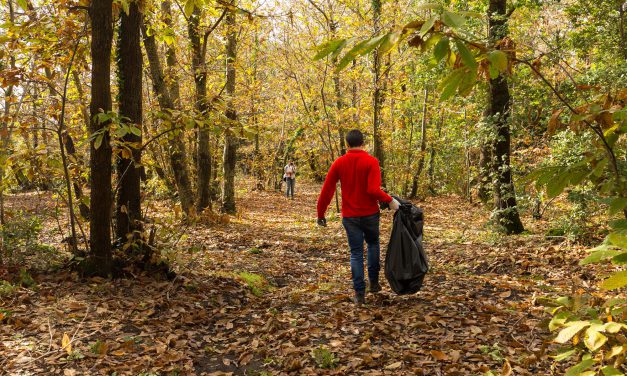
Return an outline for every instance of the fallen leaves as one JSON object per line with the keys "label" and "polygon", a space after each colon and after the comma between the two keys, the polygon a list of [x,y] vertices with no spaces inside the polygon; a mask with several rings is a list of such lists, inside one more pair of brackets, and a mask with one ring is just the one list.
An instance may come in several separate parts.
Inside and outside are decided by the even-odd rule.
{"label": "fallen leaves", "polygon": [[[427,214],[425,246],[435,268],[428,274],[423,290],[415,296],[395,297],[384,285],[384,293],[367,296],[368,304],[358,310],[350,303],[351,287],[345,236],[338,218],[329,218],[329,228],[320,231],[308,218],[315,218],[316,187],[305,187],[293,205],[272,192],[256,192],[242,199],[242,217],[212,227],[190,226],[187,244],[182,243],[177,266],[183,269],[175,281],[157,281],[145,275],[133,280],[109,280],[97,278],[82,281],[70,273],[38,276],[38,292],[21,288],[13,302],[0,308],[0,357],[9,356],[5,368],[11,372],[83,374],[92,368],[102,373],[137,374],[148,371],[164,373],[177,369],[181,374],[223,376],[266,371],[273,374],[303,374],[436,375],[468,375],[500,372],[503,376],[546,374],[550,364],[539,355],[545,347],[538,323],[545,317],[534,301],[550,288],[557,290],[571,288],[563,282],[570,271],[554,265],[578,267],[559,246],[546,247],[533,235],[508,238],[496,244],[484,241],[486,213],[455,198],[435,198],[423,203]],[[258,276],[270,286],[256,297],[249,282]],[[389,214],[382,214],[382,250],[389,231]],[[584,335],[574,328],[562,337],[567,341]],[[201,250],[187,255],[183,250],[194,246]],[[69,368],[67,359],[82,353],[85,357],[73,359]],[[318,348],[318,358],[311,355]]]}

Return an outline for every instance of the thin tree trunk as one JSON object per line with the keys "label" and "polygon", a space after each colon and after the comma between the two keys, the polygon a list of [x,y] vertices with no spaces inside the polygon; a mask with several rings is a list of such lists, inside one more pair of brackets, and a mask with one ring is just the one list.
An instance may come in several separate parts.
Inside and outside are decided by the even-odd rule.
{"label": "thin tree trunk", "polygon": [[[109,133],[107,129],[108,121],[99,122],[95,118],[101,111],[108,112],[112,109],[110,78],[111,69],[111,51],[113,35],[113,27],[112,0],[93,0],[90,9],[92,32],[91,52],[92,70],[91,101],[90,107],[91,133],[99,134],[90,144],[90,227],[91,269],[87,273],[105,276],[110,275],[112,263],[111,238],[112,184],[111,180],[112,166],[112,152]],[[95,142],[101,137],[102,142],[97,148]]]}
{"label": "thin tree trunk", "polygon": [[493,171],[492,164],[493,160],[492,153],[494,146],[493,140],[487,139],[482,142],[480,153],[479,162],[478,191],[478,197],[484,204],[487,203],[491,195],[491,172]]}
{"label": "thin tree trunk", "polygon": [[625,9],[627,6],[623,0],[618,1],[619,21],[620,45],[620,49],[622,53],[623,58],[627,60],[627,39],[625,31]]}
{"label": "thin tree trunk", "polygon": [[[81,180],[80,176],[82,175],[81,166],[78,155],[77,155],[74,141],[64,125],[62,130],[61,128],[63,142],[60,146],[65,148],[65,153],[67,153],[68,160],[71,161],[68,165],[73,165],[75,170],[76,170],[75,177],[72,181],[72,185],[77,199],[79,203],[79,210],[82,217],[88,220],[89,216],[89,209],[83,200],[83,196]],[[46,76],[49,80],[48,85],[50,95],[56,99],[57,91],[54,87],[53,83],[53,72],[46,66],[45,71]],[[86,125],[89,130],[89,113],[86,116],[87,121]],[[82,97],[82,87],[79,91],[79,96]],[[73,75],[77,75],[76,70],[73,70]],[[75,80],[75,84],[78,91],[78,87]],[[61,119],[59,119],[59,124],[61,124]],[[87,112],[86,107],[83,111]],[[63,97],[62,100],[66,100]]]}
{"label": "thin tree trunk", "polygon": [[[181,136],[184,130],[177,130],[168,135],[168,144],[169,148],[168,153],[169,163],[171,167],[183,211],[187,216],[193,216],[195,212],[194,205],[194,199],[191,182],[188,159],[185,144]],[[152,79],[153,88],[162,112],[167,112],[175,109],[175,105],[170,94],[165,78],[154,35],[147,36],[147,26],[143,23],[142,28],[143,39]]]}
{"label": "thin tree trunk", "polygon": [[73,70],[72,75],[73,81],[78,94],[79,105],[82,116],[86,127],[89,128],[90,120],[88,107],[83,103],[84,96],[84,92],[80,78],[80,76],[77,70]]}
{"label": "thin tree trunk", "polygon": [[[373,51],[373,67],[372,71],[373,75],[373,154],[379,161],[381,168],[381,177],[382,185],[386,187],[385,160],[385,156],[380,132],[381,130],[381,112],[383,101],[383,93],[381,85],[381,79],[380,75],[381,65],[381,60],[379,54],[379,50],[378,48]],[[377,35],[380,31],[380,22],[382,3],[381,5],[381,0],[372,0],[373,20],[373,24],[374,34]]]}
{"label": "thin tree trunk", "polygon": [[[0,123],[0,137],[1,141],[0,150],[0,160],[3,164],[0,167],[0,226],[5,224],[4,193],[4,181],[5,167],[4,163],[10,142],[10,134],[8,126],[8,121],[10,112],[11,100],[13,93],[13,85],[9,85],[5,90],[4,101],[4,115]],[[9,19],[12,24],[14,20],[14,10],[12,1],[10,0],[7,3],[9,11]],[[14,58],[12,56],[11,65],[14,65]]]}
{"label": "thin tree trunk", "polygon": [[[202,48],[199,26],[202,13],[199,7],[195,7],[188,21],[188,33],[191,45],[192,59],[192,68],[194,73],[195,95],[195,109],[197,113],[201,118],[205,117],[209,109],[207,98],[207,86],[205,58]],[[205,125],[197,128],[197,198],[196,209],[200,212],[210,207],[211,195],[210,191],[211,171],[211,156],[209,140],[209,128]]]}
{"label": "thin tree trunk", "polygon": [[[490,80],[488,114],[495,129],[496,135],[493,158],[495,171],[494,188],[495,220],[502,227],[506,233],[511,234],[521,233],[524,229],[518,213],[510,163],[510,129],[509,125],[511,112],[511,99],[507,79],[504,74],[500,74],[498,78]],[[506,0],[490,0],[488,13],[489,21],[489,33],[491,43],[496,46],[499,41],[507,36]]]}
{"label": "thin tree trunk", "polygon": [[[436,143],[434,139],[434,142],[431,142],[429,163],[428,172],[428,190],[430,194],[435,195],[437,192],[434,185],[435,181],[435,159],[436,155],[435,146]],[[444,115],[443,111],[440,111],[440,116],[439,120],[436,124],[437,134],[437,141],[441,140],[441,133],[444,119]]]}
{"label": "thin tree trunk", "polygon": [[413,175],[412,184],[410,195],[410,198],[416,198],[418,189],[418,182],[421,174],[424,167],[426,147],[427,143],[427,134],[426,130],[427,120],[428,88],[425,86],[424,92],[424,96],[422,109],[421,130],[421,134],[420,155],[417,169],[415,174]]}
{"label": "thin tree trunk", "polygon": [[[137,3],[131,3],[129,7],[129,13],[122,12],[120,18],[120,25],[117,57],[118,65],[119,108],[120,116],[128,119],[127,126],[142,130],[142,57],[140,43],[140,33],[141,15]],[[141,151],[142,135],[129,132],[121,138],[125,145],[117,161],[118,191],[116,209],[116,237],[126,243],[128,235],[141,230]]]}
{"label": "thin tree trunk", "polygon": [[[65,144],[68,153],[73,160],[75,173],[75,179],[73,183],[76,196],[79,206],[80,215],[85,219],[89,219],[89,208],[84,201],[83,198],[82,186],[84,182],[82,171],[82,164],[77,153],[72,139],[67,133],[68,138]],[[90,120],[88,106],[85,105],[83,101],[84,97],[84,92],[77,69],[72,71],[72,76],[75,87],[77,89],[80,109],[86,129],[89,129],[90,125]]]}
{"label": "thin tree trunk", "polygon": [[[222,191],[222,210],[227,213],[236,213],[235,196],[235,189],[234,185],[236,161],[237,139],[233,131],[228,130],[225,134],[225,140],[223,160],[224,176]],[[226,117],[234,123],[237,119],[237,116],[233,101],[235,93],[235,79],[236,43],[237,45],[235,25],[236,23],[234,11],[229,11],[226,17],[227,33],[226,56],[226,88],[227,102]],[[235,4],[232,0],[231,4]]]}

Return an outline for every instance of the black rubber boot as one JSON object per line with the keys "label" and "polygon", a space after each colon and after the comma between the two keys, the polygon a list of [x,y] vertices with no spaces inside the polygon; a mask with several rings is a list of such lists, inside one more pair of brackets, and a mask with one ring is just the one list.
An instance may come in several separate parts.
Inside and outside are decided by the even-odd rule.
{"label": "black rubber boot", "polygon": [[376,282],[370,281],[369,290],[370,293],[377,293],[381,291],[382,289],[382,288],[379,282],[377,280]]}
{"label": "black rubber boot", "polygon": [[353,298],[353,302],[357,305],[359,306],[364,304],[366,303],[365,298],[365,292],[355,292],[355,294]]}

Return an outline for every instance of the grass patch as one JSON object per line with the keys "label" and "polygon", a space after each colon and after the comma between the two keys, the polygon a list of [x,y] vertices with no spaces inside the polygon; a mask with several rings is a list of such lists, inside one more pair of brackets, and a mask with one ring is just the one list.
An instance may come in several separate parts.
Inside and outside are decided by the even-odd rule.
{"label": "grass patch", "polygon": [[312,357],[314,358],[315,362],[319,368],[326,369],[331,369],[337,367],[338,360],[335,355],[323,346],[320,346],[312,351]]}
{"label": "grass patch", "polygon": [[255,247],[252,248],[247,251],[251,254],[258,255],[263,253],[264,252],[260,249]]}
{"label": "grass patch", "polygon": [[240,272],[236,275],[247,284],[250,289],[252,294],[258,297],[264,296],[264,293],[270,290],[270,286],[267,280],[261,275],[253,273],[247,272]]}

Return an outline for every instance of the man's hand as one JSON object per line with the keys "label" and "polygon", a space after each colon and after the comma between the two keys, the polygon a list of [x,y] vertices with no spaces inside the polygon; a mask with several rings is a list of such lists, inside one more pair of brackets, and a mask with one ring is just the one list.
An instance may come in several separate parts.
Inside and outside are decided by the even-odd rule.
{"label": "man's hand", "polygon": [[318,218],[317,221],[318,226],[325,227],[327,226],[327,223],[325,218]]}
{"label": "man's hand", "polygon": [[393,198],[388,204],[390,209],[396,211],[400,208],[400,204],[397,200]]}

